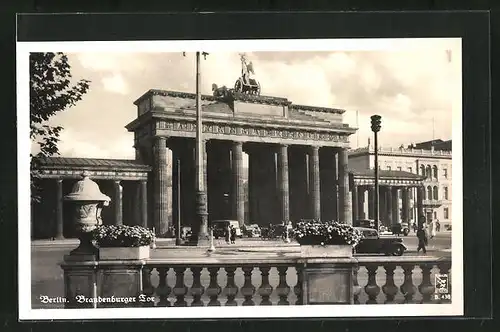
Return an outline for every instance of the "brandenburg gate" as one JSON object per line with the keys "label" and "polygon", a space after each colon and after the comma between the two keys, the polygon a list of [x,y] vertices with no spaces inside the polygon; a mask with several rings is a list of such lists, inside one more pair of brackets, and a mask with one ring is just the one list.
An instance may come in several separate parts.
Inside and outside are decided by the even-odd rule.
{"label": "brandenburg gate", "polygon": [[[352,223],[352,207],[349,189],[348,158],[349,137],[357,130],[342,122],[344,110],[338,109],[296,105],[285,98],[270,97],[230,90],[215,91],[213,95],[202,95],[204,168],[207,193],[209,220],[226,219],[238,220],[243,225],[245,218],[244,168],[243,153],[248,154],[248,192],[249,222],[263,225],[291,220],[309,219],[336,220]],[[127,130],[134,133],[134,145],[137,162],[152,167],[147,176],[148,224],[154,227],[159,235],[166,234],[170,226],[175,225],[179,216],[183,225],[189,226],[195,219],[195,141],[196,127],[195,94],[171,91],[149,90],[133,103],[137,106],[138,117],[126,126]],[[166,181],[171,166],[173,192],[169,198]],[[167,149],[172,150],[172,162],[168,164]],[[172,208],[172,220],[168,219],[169,204]]]}

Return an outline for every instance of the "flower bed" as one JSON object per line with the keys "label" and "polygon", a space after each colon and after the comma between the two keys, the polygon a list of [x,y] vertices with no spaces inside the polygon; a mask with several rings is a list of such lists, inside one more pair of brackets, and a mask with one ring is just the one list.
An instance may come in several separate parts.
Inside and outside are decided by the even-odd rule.
{"label": "flower bed", "polygon": [[300,245],[346,245],[355,246],[361,239],[362,233],[352,226],[334,221],[321,222],[319,221],[312,220],[299,222],[293,230],[293,236]]}
{"label": "flower bed", "polygon": [[140,226],[112,225],[101,225],[96,228],[94,232],[94,239],[100,248],[133,247],[149,246],[153,243],[155,235],[151,230]]}

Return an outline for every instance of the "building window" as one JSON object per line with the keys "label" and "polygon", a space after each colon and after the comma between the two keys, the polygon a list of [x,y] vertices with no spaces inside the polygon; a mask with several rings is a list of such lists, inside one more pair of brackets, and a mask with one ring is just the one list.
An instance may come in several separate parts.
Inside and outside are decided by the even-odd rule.
{"label": "building window", "polygon": [[391,166],[387,166],[387,170],[391,171],[389,170],[391,170]]}
{"label": "building window", "polygon": [[433,187],[429,186],[427,188],[427,200],[432,200],[432,188]]}
{"label": "building window", "polygon": [[438,177],[438,170],[436,165],[434,165],[433,168],[433,175],[434,179],[437,179]]}
{"label": "building window", "polygon": [[426,177],[430,179],[432,175],[431,166],[429,165],[427,165],[426,170]]}
{"label": "building window", "polygon": [[434,186],[433,191],[433,198],[434,200],[438,200],[438,187],[436,186]]}
{"label": "building window", "polygon": [[444,187],[443,190],[443,196],[444,200],[448,200],[449,199],[448,196],[448,187]]}
{"label": "building window", "polygon": [[412,167],[408,167],[408,172],[411,173],[412,173]]}
{"label": "building window", "polygon": [[444,219],[449,219],[449,210],[446,206],[443,210],[444,214]]}
{"label": "building window", "polygon": [[437,213],[438,212],[434,211],[434,219],[437,219]]}
{"label": "building window", "polygon": [[446,168],[444,169],[443,170],[443,176],[446,180],[448,177],[448,173]]}
{"label": "building window", "polygon": [[425,166],[423,165],[420,166],[421,176],[425,176]]}
{"label": "building window", "polygon": [[397,167],[398,172],[399,171],[402,171],[402,167]]}

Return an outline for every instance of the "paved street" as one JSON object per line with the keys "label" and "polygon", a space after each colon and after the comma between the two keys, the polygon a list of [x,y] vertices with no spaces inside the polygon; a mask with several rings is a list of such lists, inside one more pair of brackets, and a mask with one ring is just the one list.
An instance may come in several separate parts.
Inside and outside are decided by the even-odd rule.
{"label": "paved street", "polygon": [[[58,265],[64,255],[76,246],[77,241],[73,240],[59,241],[34,241],[31,248],[32,260],[32,298],[33,308],[48,308],[40,303],[39,296],[46,295],[51,297],[64,296],[62,269]],[[263,258],[271,256],[276,257],[277,252],[293,256],[300,252],[300,247],[296,244],[285,245],[280,241],[253,239],[241,239],[234,245],[228,245],[223,241],[216,241],[217,255],[223,257],[229,255],[236,258],[237,256]],[[429,241],[428,256],[451,256],[451,233],[438,233],[437,237]],[[157,249],[151,257],[190,257],[190,250],[174,248],[171,240],[159,240]],[[403,239],[409,250],[404,256],[417,256],[416,250],[417,242],[415,235],[411,234]],[[296,284],[296,273],[290,269],[287,276],[287,284],[292,287]],[[270,282],[274,288],[279,282],[276,269],[272,269],[270,275]],[[253,274],[252,280],[254,287],[260,287],[260,272],[256,269]],[[367,275],[365,271],[361,271],[358,277],[360,285],[365,285],[367,281]],[[377,276],[378,285],[384,285],[385,275],[381,267]],[[243,277],[240,270],[236,275],[235,281],[238,287],[243,286]],[[395,275],[396,284],[402,284],[402,271],[397,269]],[[225,273],[219,273],[218,283],[223,288],[226,282]],[[167,280],[172,287],[175,282],[175,274],[170,270]],[[191,272],[186,272],[185,285],[191,285],[192,279]],[[202,275],[202,283],[208,285],[209,277],[206,271]],[[421,277],[418,273],[414,273],[414,281],[417,285]],[[157,274],[153,272],[152,281],[155,286],[158,281]],[[292,303],[295,295],[292,294],[289,299]],[[389,260],[397,258],[389,257],[384,257]],[[50,308],[54,308],[53,304]]]}

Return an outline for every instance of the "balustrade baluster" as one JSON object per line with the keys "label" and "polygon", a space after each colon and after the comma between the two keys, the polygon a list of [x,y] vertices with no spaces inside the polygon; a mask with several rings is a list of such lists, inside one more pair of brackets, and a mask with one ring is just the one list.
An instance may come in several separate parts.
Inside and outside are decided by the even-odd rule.
{"label": "balustrade baluster", "polygon": [[400,289],[405,298],[404,303],[412,303],[414,294],[415,294],[416,290],[416,288],[413,283],[413,277],[412,279],[413,270],[415,266],[412,264],[405,264],[401,266],[403,268],[404,274],[404,282],[400,287]]}
{"label": "balustrade baluster", "polygon": [[211,306],[221,306],[221,304],[219,300],[218,301],[218,297],[221,292],[221,288],[218,284],[217,276],[218,276],[219,267],[209,267],[208,269],[210,277],[210,281],[209,285],[206,290],[206,294],[209,296],[210,300],[208,304],[206,305]]}
{"label": "balustrade baluster", "polygon": [[432,295],[434,292],[434,287],[431,282],[431,272],[434,265],[435,264],[427,264],[423,263],[425,264],[420,264],[420,267],[422,271],[422,281],[420,285],[418,287],[419,292],[422,294],[422,299],[421,303],[432,303]]}
{"label": "balustrade baluster", "polygon": [[254,268],[251,266],[243,266],[242,269],[244,273],[244,284],[241,289],[241,292],[245,299],[245,300],[242,305],[245,306],[251,306],[255,305],[255,304],[252,299],[252,298],[255,293],[255,288],[252,283],[251,276],[252,278],[252,273]]}
{"label": "balustrade baluster", "polygon": [[158,286],[156,290],[156,294],[159,296],[160,300],[157,306],[161,306],[170,307],[171,303],[168,299],[169,296],[172,290],[168,285],[167,276],[169,268],[163,267],[158,267],[157,269],[159,277],[159,281]]}
{"label": "balustrade baluster", "polygon": [[183,307],[187,306],[187,302],[185,300],[185,296],[188,292],[188,289],[184,281],[184,273],[186,269],[185,267],[175,267],[174,270],[176,274],[176,283],[173,289],[173,293],[176,297],[176,301],[173,306],[179,307]]}
{"label": "balustrade baluster", "polygon": [[296,266],[297,279],[297,283],[294,287],[294,294],[297,296],[296,305],[303,305],[303,267],[302,265],[300,266]]}
{"label": "balustrade baluster", "polygon": [[383,285],[382,290],[383,292],[386,296],[385,304],[391,303],[395,303],[394,300],[395,297],[398,292],[398,288],[395,284],[394,279],[394,272],[396,268],[396,264],[386,263],[385,262],[384,267],[386,275],[386,283]]}
{"label": "balustrade baluster", "polygon": [[193,297],[193,302],[192,300],[191,306],[204,306],[204,302],[201,299],[202,296],[205,290],[203,285],[201,283],[201,271],[204,269],[201,267],[192,267],[190,268],[193,274],[193,281],[192,285],[190,289],[190,293]]}
{"label": "balustrade baluster", "polygon": [[279,275],[279,283],[276,289],[278,295],[280,299],[279,300],[278,305],[289,305],[288,296],[290,292],[290,288],[287,283],[286,279],[288,268],[288,266],[278,266],[277,268]]}
{"label": "balustrade baluster", "polygon": [[269,299],[271,294],[272,294],[273,288],[270,284],[269,281],[269,272],[271,268],[272,267],[266,266],[261,266],[260,269],[262,278],[262,282],[261,285],[258,290],[259,294],[260,295],[262,299],[260,303],[260,305],[272,305],[272,303]]}
{"label": "balustrade baluster", "polygon": [[[142,269],[143,287],[143,293],[147,298],[151,298],[155,291],[155,287],[152,285],[151,278],[152,268],[146,266]],[[147,301],[139,304],[142,306],[149,307],[154,307],[156,303],[148,301]]]}
{"label": "balustrade baluster", "polygon": [[447,283],[449,297],[442,296],[445,294],[441,294],[439,303],[450,303],[451,301],[451,279],[452,277],[450,272],[451,266],[451,261],[446,261],[444,262],[439,262],[438,265],[439,269],[439,273],[442,275],[447,275],[448,279],[448,285]]}
{"label": "balustrade baluster", "polygon": [[354,304],[360,304],[359,300],[359,296],[361,292],[361,286],[359,285],[358,276],[359,269],[359,265],[355,265],[357,266],[353,267],[353,294]]}
{"label": "balustrade baluster", "polygon": [[236,267],[225,267],[225,269],[227,276],[227,282],[226,287],[225,287],[223,292],[225,293],[227,297],[227,302],[226,300],[225,306],[237,306],[237,301],[236,303],[235,298],[238,292],[238,288],[235,283],[235,275]]}
{"label": "balustrade baluster", "polygon": [[365,266],[368,272],[368,282],[364,289],[368,296],[368,300],[367,300],[366,304],[377,304],[377,297],[380,292],[380,287],[377,285],[376,280],[376,273],[378,268],[378,264],[368,264]]}

